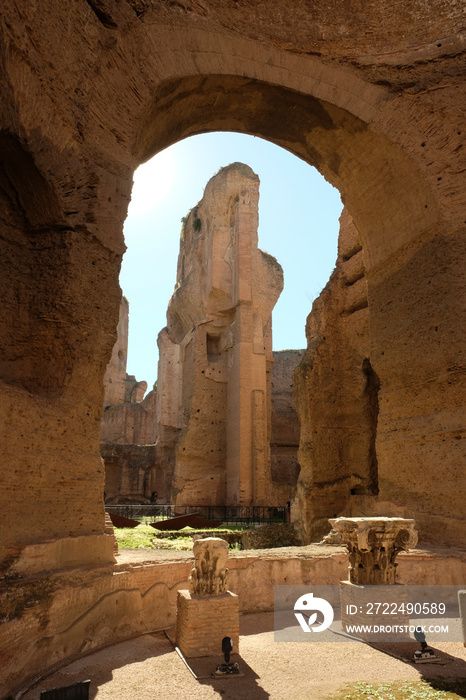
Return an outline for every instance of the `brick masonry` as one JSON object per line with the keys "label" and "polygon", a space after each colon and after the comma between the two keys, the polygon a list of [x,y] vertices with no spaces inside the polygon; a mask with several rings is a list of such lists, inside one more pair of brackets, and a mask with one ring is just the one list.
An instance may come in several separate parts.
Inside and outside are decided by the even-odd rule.
{"label": "brick masonry", "polygon": [[239,653],[239,601],[238,596],[230,591],[223,595],[200,597],[194,596],[187,590],[179,590],[177,597],[176,643],[184,656],[189,657],[217,656],[221,653],[223,637],[227,636],[231,637],[233,645],[233,653]]}

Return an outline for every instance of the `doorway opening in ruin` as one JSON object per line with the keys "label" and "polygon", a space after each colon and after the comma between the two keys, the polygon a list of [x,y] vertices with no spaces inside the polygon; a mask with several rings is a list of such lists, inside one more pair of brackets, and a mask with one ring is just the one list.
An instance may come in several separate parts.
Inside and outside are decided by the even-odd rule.
{"label": "doorway opening in ruin", "polygon": [[[136,171],[132,201],[125,226],[125,237],[128,248],[123,261],[120,283],[130,305],[130,324],[128,349],[119,347],[119,360],[128,353],[127,369],[133,386],[139,385],[135,377],[145,379],[150,389],[157,377],[157,335],[166,324],[167,306],[174,289],[180,244],[189,212],[193,210],[194,224],[198,221],[196,207],[210,178],[221,168],[237,161],[250,165],[260,180],[259,217],[259,248],[277,259],[284,269],[285,286],[273,313],[273,346],[275,357],[271,386],[274,397],[270,421],[271,479],[277,485],[275,498],[284,504],[290,499],[299,473],[297,454],[299,442],[299,422],[292,401],[292,374],[306,347],[305,324],[313,302],[328,281],[337,257],[338,220],[342,207],[339,193],[316,170],[294,155],[268,141],[243,134],[218,132],[191,137],[163,151]],[[129,410],[113,406],[104,413],[103,457],[115,475],[115,449],[109,446],[114,439],[122,446],[124,440],[155,440],[155,433],[137,428],[138,419],[143,419],[147,428],[147,414],[156,414],[155,403],[150,392],[140,406],[133,405]],[[116,452],[126,452],[122,464],[121,491],[123,486],[146,495],[156,492],[159,500],[164,500],[165,485],[160,477],[141,480],[141,470],[128,463],[128,450],[118,446]],[[206,356],[209,363],[218,363],[222,351],[221,338],[216,333],[205,332]],[[128,333],[127,322],[120,319],[124,332]],[[108,430],[105,424],[111,421],[112,429]]]}

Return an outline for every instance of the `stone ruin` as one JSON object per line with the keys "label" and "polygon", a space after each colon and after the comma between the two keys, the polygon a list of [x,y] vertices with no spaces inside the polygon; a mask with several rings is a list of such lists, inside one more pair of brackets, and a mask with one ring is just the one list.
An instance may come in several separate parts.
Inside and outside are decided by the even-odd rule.
{"label": "stone ruin", "polygon": [[[464,104],[466,97],[463,6],[442,2],[365,3],[363,13],[340,1],[337,12],[328,12],[328,3],[277,0],[267,14],[260,3],[193,2],[165,3],[142,0],[23,3],[2,0],[0,150],[2,345],[0,356],[2,455],[0,478],[0,569],[2,577],[1,683],[5,695],[16,693],[26,678],[87,649],[157,626],[150,594],[136,600],[131,575],[114,571],[113,537],[106,533],[103,496],[105,475],[99,451],[104,375],[115,342],[121,293],[117,279],[124,245],[123,230],[135,167],[168,146],[194,134],[226,129],[268,139],[314,165],[341,193],[357,244],[342,249],[335,276],[315,306],[317,313],[308,323],[308,349],[294,381],[301,424],[299,485],[291,513],[305,541],[318,538],[338,514],[414,517],[424,542],[456,546],[465,544],[464,336],[465,196]],[[126,582],[127,614],[113,624],[109,606],[117,580]],[[364,280],[354,270],[363,260]]]}
{"label": "stone ruin", "polygon": [[359,517],[349,518],[341,517],[329,521],[333,528],[340,535],[342,543],[347,547],[349,554],[349,582],[358,586],[377,585],[394,585],[396,581],[396,557],[402,551],[408,551],[416,546],[418,538],[414,520],[391,517]]}
{"label": "stone ruin", "polygon": [[187,216],[182,228],[175,293],[170,301],[167,316],[168,326],[160,332],[158,340],[160,355],[156,388],[143,400],[144,384],[125,374],[128,337],[128,303],[122,299],[118,337],[105,377],[104,413],[102,422],[101,451],[106,467],[106,501],[157,496],[153,500],[191,505],[284,505],[292,498],[298,475],[297,451],[299,442],[299,424],[292,396],[292,373],[304,354],[303,350],[272,352],[271,311],[283,287],[283,273],[275,258],[259,250],[257,240],[259,179],[247,165],[236,163],[220,170],[206,185],[203,199]]}
{"label": "stone ruin", "polygon": [[283,270],[273,257],[259,250],[257,237],[258,217],[259,177],[247,166],[236,162],[222,170],[207,183],[202,201],[190,212],[183,225],[178,262],[176,289],[169,303],[166,328],[158,336],[159,351],[157,418],[158,423],[160,459],[166,472],[172,474],[172,498],[178,504],[266,505],[275,503],[270,473],[272,336],[271,312],[283,287]]}
{"label": "stone ruin", "polygon": [[226,566],[228,555],[228,546],[224,539],[216,538],[205,538],[196,540],[193,545],[194,560],[194,566],[191,572],[190,577],[191,593],[196,596],[211,595],[220,595],[226,593],[228,589],[227,580],[227,570]]}
{"label": "stone ruin", "polygon": [[300,424],[293,396],[293,373],[297,366],[301,362],[305,352],[304,350],[273,351],[273,364],[271,372],[271,401],[272,405],[271,418],[270,459],[271,478],[278,503],[288,496],[285,500],[290,500],[294,493],[299,474],[298,451],[300,439]]}
{"label": "stone ruin", "polygon": [[105,464],[105,499],[107,503],[119,501],[122,496],[125,502],[138,502],[148,498],[161,487],[161,476],[156,467],[156,450],[155,445],[157,436],[156,413],[156,392],[155,388],[144,397],[148,384],[144,381],[137,382],[135,376],[127,374],[126,367],[128,343],[129,305],[126,298],[122,296],[117,334],[117,340],[113,348],[111,359],[107,367],[104,379],[104,402],[100,443],[100,452]]}
{"label": "stone ruin", "polygon": [[193,549],[195,560],[189,579],[190,590],[179,590],[177,597],[176,641],[179,648],[186,657],[218,656],[222,649],[222,639],[230,636],[233,646],[233,653],[239,653],[239,597],[227,589],[227,575],[228,543],[222,539],[213,537],[194,541]]}

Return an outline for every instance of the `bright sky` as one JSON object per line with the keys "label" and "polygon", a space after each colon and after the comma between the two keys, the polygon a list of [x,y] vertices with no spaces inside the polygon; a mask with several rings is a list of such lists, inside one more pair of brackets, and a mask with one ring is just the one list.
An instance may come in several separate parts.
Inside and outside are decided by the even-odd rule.
{"label": "bright sky", "polygon": [[129,323],[128,373],[135,375],[138,381],[146,380],[150,389],[156,380],[158,356],[157,335],[166,324],[167,304],[174,290],[182,218],[197,204],[209,179],[222,167],[236,161],[248,164],[260,178],[259,221],[259,247],[276,257],[284,271],[284,290],[273,312],[273,350],[306,348],[305,321],[314,300],[326,284],[335,265],[337,250],[338,220],[342,207],[339,192],[324,180],[318,171],[288,152],[260,138],[235,133],[213,133],[191,137],[161,152],[135,172],[132,199],[124,229],[127,250],[124,256],[120,277],[120,285],[130,304]]}

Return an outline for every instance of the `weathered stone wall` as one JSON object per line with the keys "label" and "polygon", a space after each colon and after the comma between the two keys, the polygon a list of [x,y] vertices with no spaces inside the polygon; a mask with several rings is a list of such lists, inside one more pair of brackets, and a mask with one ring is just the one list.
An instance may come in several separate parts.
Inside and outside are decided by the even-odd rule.
{"label": "weathered stone wall", "polygon": [[259,179],[248,166],[236,163],[223,169],[208,182],[202,200],[190,213],[184,222],[181,236],[176,288],[167,312],[168,325],[159,335],[160,362],[159,369],[158,447],[167,460],[163,465],[166,475],[172,478],[172,500],[180,504],[267,505],[271,497],[270,459],[269,453],[271,397],[269,374],[272,364],[271,311],[283,287],[283,273],[275,259],[257,249]]}
{"label": "weathered stone wall", "polygon": [[109,362],[107,366],[104,378],[104,407],[107,406],[125,403],[127,390],[126,383],[127,372],[126,374],[128,346],[129,316],[129,303],[125,296],[121,297],[119,316],[117,331],[117,338],[112,350],[112,354]]}
{"label": "weathered stone wall", "polygon": [[157,465],[155,444],[157,436],[156,413],[156,390],[154,389],[143,398],[148,384],[144,381],[138,382],[133,375],[128,375],[126,370],[129,323],[129,304],[125,297],[122,296],[116,342],[104,378],[104,404],[100,440],[100,451],[105,467],[105,501],[114,503],[124,499],[142,500],[151,497],[154,491],[163,502],[166,497]]}
{"label": "weathered stone wall", "polygon": [[113,347],[111,359],[107,366],[104,378],[104,409],[101,430],[101,442],[120,444],[151,444],[156,442],[156,422],[155,415],[156,393],[155,389],[144,398],[148,383],[144,381],[137,381],[135,377],[127,374],[128,335],[129,331],[129,304],[126,298],[122,296],[120,304],[120,310],[116,341]]}
{"label": "weathered stone wall", "polygon": [[[340,515],[376,515],[414,517],[420,526],[420,536],[423,541],[442,541],[450,537],[451,518],[455,512],[461,517],[461,505],[455,494],[451,494],[450,507],[441,499],[435,500],[434,493],[442,491],[442,485],[435,487],[426,476],[432,472],[425,458],[425,441],[439,439],[426,433],[418,438],[419,454],[417,460],[410,458],[400,434],[395,441],[382,432],[386,425],[380,423],[381,409],[393,400],[387,387],[389,376],[383,383],[372,365],[379,366],[380,358],[393,350],[395,329],[390,329],[390,340],[383,350],[374,340],[371,310],[372,299],[366,276],[365,253],[358,230],[345,209],[341,216],[337,266],[328,284],[314,304],[307,321],[308,348],[294,375],[295,397],[301,424],[301,438],[298,458],[301,466],[296,497],[292,507],[292,520],[296,522],[304,541],[317,541],[329,530],[328,519]],[[451,424],[445,416],[442,421],[444,435],[451,435],[454,441],[460,439],[457,418],[451,417]],[[412,377],[412,398],[402,411],[406,415],[418,404],[417,374]],[[453,449],[451,458],[453,480],[461,480],[457,451]],[[416,274],[412,269],[413,293],[418,293]],[[409,422],[414,430],[421,420],[414,415]],[[388,442],[389,447],[397,447],[392,454],[381,449]],[[438,332],[431,322],[430,332]],[[402,323],[401,319],[393,319],[395,324]]]}
{"label": "weathered stone wall", "polygon": [[304,350],[273,351],[274,363],[271,372],[271,440],[270,444],[271,458],[271,475],[273,490],[273,503],[283,505],[290,501],[294,493],[300,469],[297,456],[300,438],[300,425],[293,399],[293,374],[296,367],[304,356]]}
{"label": "weathered stone wall", "polygon": [[[154,389],[143,399],[146,382],[138,382],[126,372],[129,323],[129,303],[123,296],[121,303],[117,337],[104,379],[104,410],[102,422],[100,451],[105,463],[106,475],[105,491],[106,501],[114,502],[120,497],[128,498],[149,497],[155,490],[158,500],[170,500],[170,485],[157,462],[157,451],[155,447],[157,436],[157,411],[161,434],[167,437],[158,444],[161,453],[171,450],[171,459],[174,463],[178,433],[175,439],[163,430],[168,426],[176,428],[181,425],[179,402],[181,394],[193,380],[190,365],[186,367],[187,375],[180,384],[180,378],[181,366],[173,356],[173,352],[181,356],[182,344],[173,345],[167,333],[162,331],[159,341],[161,352],[158,383],[159,394],[163,399],[157,409],[157,393]],[[293,497],[299,471],[297,456],[300,432],[298,416],[294,407],[292,393],[292,375],[303,354],[303,350],[276,351],[268,361],[267,388],[269,411],[266,440],[270,436],[270,474],[268,487],[268,504],[284,505]],[[206,429],[207,442],[212,442],[216,453],[218,441],[224,442],[228,413],[223,410],[227,395],[219,387],[217,401],[206,401],[205,412],[211,410],[220,435],[214,437],[212,429]],[[185,278],[185,251],[181,252],[177,277]],[[220,384],[228,382],[228,361],[223,367],[225,376]],[[252,211],[252,226],[257,226],[257,213]],[[211,361],[217,362],[216,369],[220,369],[217,355],[214,360],[211,347]],[[225,192],[217,190],[215,196],[225,196]],[[216,378],[215,371],[208,373],[208,378]],[[217,339],[207,336],[211,346]],[[259,279],[260,285],[268,282]],[[269,321],[266,333],[270,334]],[[167,466],[166,471],[170,474],[172,470]],[[204,456],[209,460],[209,450]],[[202,261],[206,266],[213,263]]]}
{"label": "weathered stone wall", "polygon": [[157,436],[156,423],[156,390],[152,390],[140,402],[123,403],[115,406],[107,405],[104,409],[102,423],[101,442],[106,443],[139,445],[154,444]]}
{"label": "weathered stone wall", "polygon": [[[154,389],[143,400],[128,392],[128,385],[142,386],[144,382],[135,383],[126,373],[126,362],[128,339],[128,320],[129,306],[127,300],[123,298],[120,310],[120,320],[117,331],[118,335],[104,379],[105,388],[100,451],[105,463],[106,473],[105,495],[108,502],[114,502],[118,497],[133,498],[150,496],[155,490],[158,500],[169,500],[171,495],[157,460],[157,447],[161,451],[170,447],[171,437],[155,446],[157,435],[157,393]],[[294,370],[304,354],[303,350],[274,351],[269,376],[269,386],[271,416],[267,430],[270,440],[270,469],[269,504],[284,505],[293,497],[299,472],[297,457],[300,431],[298,416],[294,407],[292,393],[292,378]],[[159,341],[162,350],[160,368],[162,374],[158,379],[159,395],[164,396],[164,400],[158,408],[160,421],[164,415],[161,432],[170,421],[177,427],[178,419],[173,419],[173,405],[179,398],[180,388],[173,390],[172,363],[177,366],[171,355],[169,338],[163,331]],[[222,396],[216,407],[210,403],[220,430],[224,431],[227,426],[221,424],[219,413],[225,400]],[[171,449],[176,450],[175,441]],[[223,420],[228,420],[225,412]],[[112,400],[115,405],[108,405]]]}
{"label": "weathered stone wall", "polygon": [[306,326],[308,348],[294,375],[295,399],[301,425],[301,437],[298,459],[301,466],[296,500],[293,505],[292,519],[298,518],[304,538],[318,540],[329,531],[328,518],[334,517],[350,507],[350,500],[357,494],[378,495],[378,472],[375,441],[377,431],[379,382],[370,361],[369,313],[363,249],[357,229],[347,211],[343,210],[340,220],[337,264],[328,284],[314,304]]}
{"label": "weathered stone wall", "polygon": [[[23,562],[34,563],[39,551],[50,579],[69,554],[80,571],[78,592],[89,589],[98,562],[113,562],[113,541],[105,532],[103,495],[104,475],[99,450],[104,375],[116,338],[120,298],[118,275],[124,244],[122,232],[136,166],[155,153],[188,135],[219,129],[244,132],[276,142],[315,167],[338,189],[361,237],[366,267],[371,368],[380,381],[376,445],[380,502],[414,515],[424,535],[453,544],[465,541],[464,347],[466,150],[464,146],[464,104],[466,100],[463,5],[401,0],[367,4],[358,12],[348,3],[307,2],[229,3],[217,0],[171,4],[129,0],[23,3],[3,0],[0,10],[0,195],[2,316],[0,359],[2,468],[0,474],[0,568],[22,586]],[[3,623],[4,675],[26,678],[39,667],[28,649],[47,657],[48,647],[35,641],[47,639],[42,608],[30,607],[26,625]],[[77,598],[64,588],[43,593],[55,624],[80,619]],[[120,624],[133,619],[135,606],[121,607]],[[70,626],[73,645],[88,637]]]}
{"label": "weathered stone wall", "polygon": [[106,503],[142,502],[152,500],[158,500],[160,491],[161,499],[165,503],[159,481],[161,476],[157,467],[156,445],[101,443],[101,454],[105,464],[105,499]]}

